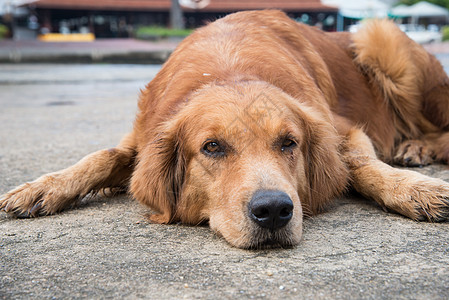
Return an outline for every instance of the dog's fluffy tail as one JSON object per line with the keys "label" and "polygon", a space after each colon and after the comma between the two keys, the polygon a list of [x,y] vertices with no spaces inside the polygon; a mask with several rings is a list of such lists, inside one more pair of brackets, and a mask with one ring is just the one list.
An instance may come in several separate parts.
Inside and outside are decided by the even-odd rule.
{"label": "dog's fluffy tail", "polygon": [[369,79],[372,84],[382,96],[392,111],[398,129],[403,137],[412,138],[420,135],[422,125],[421,104],[420,97],[423,77],[419,65],[425,65],[429,57],[426,51],[407,37],[393,22],[386,20],[373,20],[366,23],[359,32],[353,35],[353,50],[355,55],[354,62]]}

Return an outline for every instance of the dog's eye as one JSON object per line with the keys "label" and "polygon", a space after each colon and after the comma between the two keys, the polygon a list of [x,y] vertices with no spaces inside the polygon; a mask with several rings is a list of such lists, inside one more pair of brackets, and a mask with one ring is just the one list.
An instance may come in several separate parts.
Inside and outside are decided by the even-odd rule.
{"label": "dog's eye", "polygon": [[216,141],[209,141],[205,143],[202,149],[202,152],[207,155],[210,156],[216,157],[220,156],[224,156],[225,152],[224,153],[224,148]]}
{"label": "dog's eye", "polygon": [[291,150],[293,148],[297,145],[296,142],[291,139],[286,138],[282,143],[281,147],[281,151],[283,152],[287,150]]}
{"label": "dog's eye", "polygon": [[205,144],[204,149],[205,151],[213,153],[211,152],[217,152],[219,149],[220,148],[218,143],[216,142],[209,142]]}

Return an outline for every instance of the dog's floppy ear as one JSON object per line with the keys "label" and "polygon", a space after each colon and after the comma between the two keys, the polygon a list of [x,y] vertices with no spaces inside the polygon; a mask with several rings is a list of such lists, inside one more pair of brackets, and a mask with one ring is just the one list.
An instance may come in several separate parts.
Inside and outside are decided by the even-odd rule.
{"label": "dog's floppy ear", "polygon": [[175,119],[169,122],[163,124],[158,129],[156,138],[145,147],[139,154],[136,167],[131,180],[131,185],[130,189],[134,197],[140,202],[154,209],[157,213],[150,216],[150,220],[157,223],[168,223],[175,222],[175,214],[176,206],[179,200],[184,179],[186,166],[186,160],[183,149],[181,133]]}
{"label": "dog's floppy ear", "polygon": [[311,109],[307,109],[301,117],[304,123],[303,127],[305,130],[305,145],[304,150],[306,175],[309,185],[309,199],[303,199],[305,205],[313,215],[322,210],[328,202],[345,191],[349,178],[349,172],[340,154],[340,138],[330,119]]}

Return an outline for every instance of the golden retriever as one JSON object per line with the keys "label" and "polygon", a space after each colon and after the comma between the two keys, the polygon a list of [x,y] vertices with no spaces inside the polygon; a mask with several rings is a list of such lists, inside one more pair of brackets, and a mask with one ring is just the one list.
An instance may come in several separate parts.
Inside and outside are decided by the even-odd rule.
{"label": "golden retriever", "polygon": [[383,207],[416,220],[442,221],[448,218],[449,204],[449,183],[408,170],[396,169],[387,164],[394,163],[405,166],[427,165],[435,161],[448,163],[449,157],[449,80],[439,62],[389,21],[371,21],[357,33],[327,33],[293,21],[280,11],[267,10],[235,13],[199,29],[181,43],[141,95],[134,128],[116,148],[94,152],[69,168],[43,176],[32,182],[22,185],[2,196],[0,206],[6,212],[19,216],[37,216],[58,213],[89,193],[126,185],[134,198],[155,211],[150,220],[159,223],[179,222],[196,225],[208,221],[211,228],[234,246],[244,248],[297,245],[301,239],[303,215],[315,215],[350,186],[363,195],[374,200]]}

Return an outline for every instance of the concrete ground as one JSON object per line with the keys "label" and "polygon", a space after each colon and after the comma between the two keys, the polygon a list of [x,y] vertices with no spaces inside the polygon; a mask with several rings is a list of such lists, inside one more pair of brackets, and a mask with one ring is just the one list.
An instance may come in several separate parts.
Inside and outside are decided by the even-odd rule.
{"label": "concrete ground", "polygon": [[[417,223],[399,215],[387,213],[370,201],[353,196],[338,199],[325,213],[305,221],[303,240],[299,246],[289,249],[250,251],[233,248],[206,227],[149,224],[143,215],[148,211],[124,194],[110,198],[94,197],[78,208],[53,216],[31,219],[14,219],[0,212],[0,299],[114,298],[187,299],[280,299],[449,299],[449,224]],[[0,65],[0,194],[40,175],[66,167],[93,151],[114,146],[131,127],[135,112],[138,92],[154,75],[160,66],[142,65],[16,65]],[[438,165],[417,170],[449,181],[449,167]]]}

